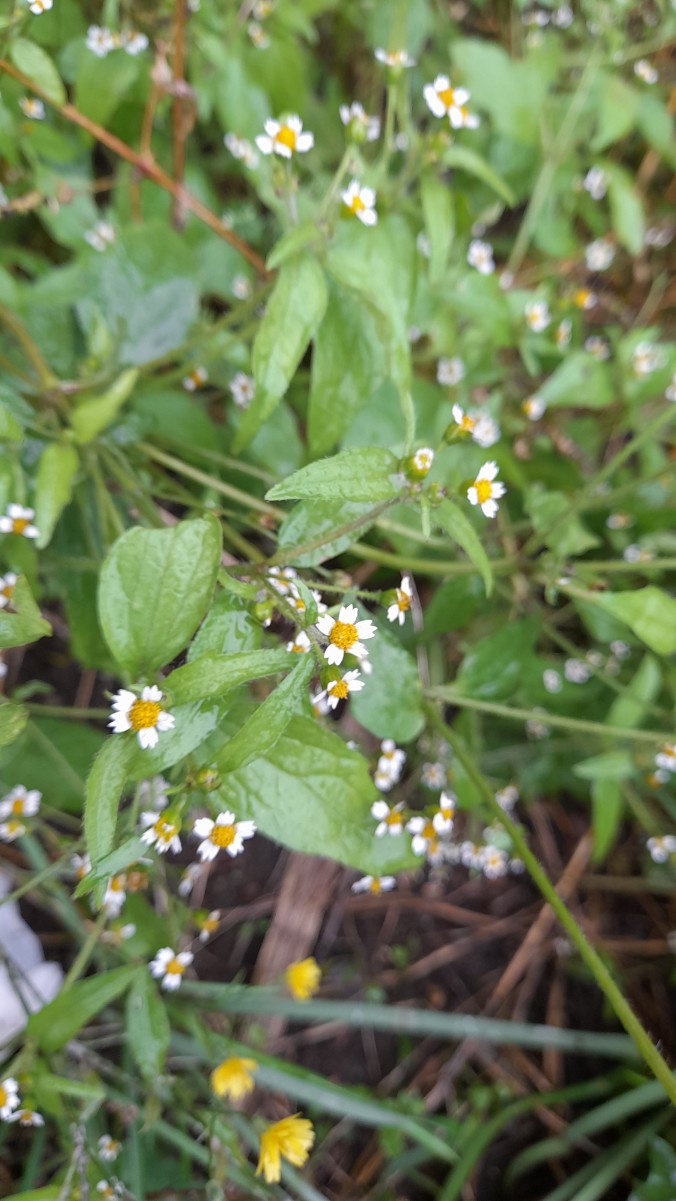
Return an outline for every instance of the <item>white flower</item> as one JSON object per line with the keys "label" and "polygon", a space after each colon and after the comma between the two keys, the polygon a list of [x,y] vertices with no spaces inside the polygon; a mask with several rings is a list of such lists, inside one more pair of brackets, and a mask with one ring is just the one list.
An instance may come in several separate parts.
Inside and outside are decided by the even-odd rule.
{"label": "white flower", "polygon": [[237,372],[230,383],[229,387],[235,404],[240,408],[247,408],[255,394],[255,385],[254,380],[243,372]]}
{"label": "white flower", "polygon": [[578,659],[566,659],[564,666],[564,675],[567,681],[576,684],[582,684],[588,681],[590,674],[588,667]]}
{"label": "white flower", "polygon": [[448,359],[444,358],[440,359],[437,365],[437,381],[444,386],[455,386],[465,377],[465,367],[463,361],[458,357]]}
{"label": "white flower", "polygon": [[656,68],[645,59],[639,59],[634,65],[634,74],[643,82],[649,85],[655,84],[658,80],[659,76]]}
{"label": "white flower", "polygon": [[121,1144],[107,1133],[98,1138],[98,1156],[102,1161],[113,1162],[118,1156],[121,1149]]}
{"label": "white flower", "polygon": [[676,402],[676,373],[675,371],[670,382],[665,391],[665,398],[672,402]]}
{"label": "white flower", "polygon": [[0,533],[11,533],[32,539],[38,538],[39,534],[37,527],[33,524],[34,510],[11,502],[7,507],[6,514],[0,517]]}
{"label": "white flower", "polygon": [[481,412],[474,415],[474,426],[471,436],[473,441],[482,448],[486,449],[495,444],[500,438],[500,430],[498,425],[488,413]]}
{"label": "white flower", "polygon": [[42,794],[36,790],[27,791],[23,785],[16,785],[0,802],[0,818],[4,820],[11,817],[18,818],[35,816],[39,811]]}
{"label": "white flower", "polygon": [[439,800],[439,806],[432,819],[433,825],[437,833],[450,833],[453,828],[456,804],[456,798],[453,794],[442,791]]}
{"label": "white flower", "polygon": [[480,122],[479,117],[475,114],[470,112],[464,104],[453,104],[449,112],[449,121],[452,128],[457,129],[465,128],[470,129],[475,129],[479,127]]}
{"label": "white flower", "polygon": [[428,447],[423,447],[414,452],[410,460],[413,471],[418,479],[424,478],[430,471],[434,461],[434,451]]}
{"label": "white flower", "polygon": [[341,607],[337,621],[327,613],[320,616],[317,621],[317,629],[329,639],[324,655],[328,663],[337,666],[341,664],[345,653],[349,653],[359,658],[365,658],[368,653],[361,640],[367,640],[375,636],[376,628],[370,619],[357,621],[358,611],[356,606],[349,605]]}
{"label": "white flower", "polygon": [[22,97],[19,101],[19,106],[26,117],[33,120],[42,120],[45,116],[45,108],[43,103],[40,99],[29,97]]}
{"label": "white flower", "polygon": [[489,518],[494,518],[498,511],[497,501],[504,495],[506,490],[504,484],[496,479],[498,468],[496,462],[490,461],[483,464],[474,482],[467,490],[467,498],[473,506],[479,505],[484,515]]}
{"label": "white flower", "polygon": [[401,586],[396,589],[396,598],[389,606],[387,610],[387,618],[389,622],[398,621],[401,626],[405,623],[406,612],[410,609],[412,593],[411,579],[407,576],[402,578]]}
{"label": "white flower", "polygon": [[356,893],[368,892],[372,895],[378,895],[384,892],[389,891],[396,887],[396,879],[391,876],[375,877],[368,875],[356,881],[351,886],[351,892]]}
{"label": "white flower", "polygon": [[160,706],[164,695],[156,685],[144,687],[140,698],[130,691],[123,688],[114,696],[112,706],[113,711],[108,723],[115,733],[119,733],[132,730],[136,733],[139,744],[143,749],[151,748],[157,745],[159,733],[172,729],[175,724],[175,718]]}
{"label": "white flower", "polygon": [[232,281],[232,292],[235,297],[240,300],[244,300],[248,299],[251,293],[251,285],[249,279],[243,275],[236,275]]}
{"label": "white flower", "polygon": [[648,342],[642,341],[636,345],[632,355],[632,367],[635,376],[640,377],[650,374],[662,367],[664,361],[660,348],[656,347]]}
{"label": "white flower", "polygon": [[546,669],[543,673],[543,685],[548,693],[556,693],[560,692],[563,686],[561,675],[553,669]]}
{"label": "white flower", "polygon": [[438,833],[443,832],[437,828],[440,823],[444,829],[444,821],[439,814],[435,814],[433,819],[420,815],[413,815],[406,824],[407,831],[412,834],[411,848],[414,854],[420,856],[427,854],[435,854],[438,849]]}
{"label": "white flower", "polygon": [[97,1184],[96,1188],[101,1197],[101,1201],[117,1201],[124,1196],[124,1189],[120,1182],[114,1180],[111,1184],[106,1180],[100,1180]]}
{"label": "white flower", "polygon": [[302,122],[299,116],[291,114],[281,121],[269,119],[264,122],[265,134],[256,137],[256,144],[261,152],[266,155],[275,154],[290,160],[295,153],[304,153],[310,150],[314,144],[313,134],[309,132],[303,132]]}
{"label": "white flower", "polygon": [[511,812],[519,798],[519,794],[517,789],[512,783],[499,790],[495,793],[495,798],[502,809],[507,812]]}
{"label": "white flower", "polygon": [[272,566],[267,574],[268,583],[282,596],[288,596],[292,594],[294,585],[289,582],[297,578],[297,573],[294,569],[289,567],[281,568],[277,566]]}
{"label": "white flower", "polygon": [[53,0],[29,0],[29,11],[35,15],[40,15],[52,9]]}
{"label": "white flower", "polygon": [[108,880],[102,903],[102,909],[108,917],[114,918],[118,917],[126,898],[126,875],[122,873],[113,876]]}
{"label": "white flower", "polygon": [[228,811],[220,812],[214,821],[207,817],[197,818],[194,823],[193,833],[202,840],[196,850],[202,861],[215,859],[220,849],[224,849],[231,858],[243,852],[245,840],[252,838],[256,831],[256,824],[251,820],[236,821],[234,813]]}
{"label": "white flower", "polygon": [[522,402],[521,409],[529,420],[534,422],[540,420],[547,408],[546,402],[540,396],[533,395]]}
{"label": "white flower", "polygon": [[0,824],[0,841],[12,842],[21,837],[27,832],[26,826],[17,818],[11,818]]}
{"label": "white flower", "polygon": [[199,365],[189,371],[182,381],[182,385],[185,390],[189,392],[194,392],[208,380],[208,372],[203,366]]}
{"label": "white flower", "polygon": [[390,770],[381,768],[379,764],[374,774],[374,783],[380,792],[389,792],[397,782],[397,778]]}
{"label": "white flower", "polygon": [[120,947],[124,941],[134,936],[136,932],[136,925],[132,923],[127,923],[122,925],[116,924],[109,929],[102,932],[101,937],[102,941],[115,947]]}
{"label": "white flower", "polygon": [[659,863],[666,863],[672,855],[676,854],[676,836],[672,835],[665,835],[661,836],[655,836],[648,839],[646,844],[650,855],[654,862]]}
{"label": "white flower", "polygon": [[348,695],[353,692],[360,691],[364,686],[364,681],[360,679],[361,673],[357,670],[346,671],[342,677],[334,680],[329,683],[325,691],[328,708],[334,710],[337,708],[339,701],[347,699]]}
{"label": "white flower", "polygon": [[470,266],[478,270],[481,274],[486,275],[492,274],[495,270],[495,265],[493,257],[493,247],[488,243],[478,239],[474,239],[470,243],[467,254],[467,261]]}
{"label": "white flower", "polygon": [[73,854],[70,859],[70,865],[77,881],[80,882],[87,874],[91,869],[91,858],[86,852],[82,857],[78,854]]}
{"label": "white flower", "polygon": [[181,852],[181,842],[178,835],[179,827],[173,822],[168,820],[163,816],[154,811],[141,812],[140,821],[145,830],[141,837],[141,841],[149,846],[154,846],[160,855],[170,851],[176,854]]}
{"label": "white flower", "polygon": [[19,1104],[18,1085],[16,1080],[10,1076],[0,1081],[0,1118],[5,1121],[10,1120],[12,1114]]}
{"label": "white flower", "polygon": [[359,102],[354,102],[350,105],[341,105],[339,111],[341,121],[347,128],[348,133],[354,140],[371,142],[378,139],[380,132],[381,124],[379,116],[368,116]]}
{"label": "white flower", "polygon": [[268,48],[270,44],[270,39],[261,25],[255,21],[250,21],[247,25],[247,33],[253,45],[260,50],[264,50]]}
{"label": "white flower", "polygon": [[256,151],[249,141],[229,131],[224,137],[224,144],[233,157],[240,161],[249,169],[254,169],[257,165],[259,160]]}
{"label": "white flower", "polygon": [[308,653],[312,647],[309,637],[305,631],[300,630],[292,641],[287,642],[286,647],[287,652],[300,653]]}
{"label": "white flower", "polygon": [[619,659],[626,659],[631,653],[631,648],[627,642],[618,639],[611,641],[610,648],[613,654]]}
{"label": "white flower", "polygon": [[169,783],[163,776],[157,776],[147,780],[142,781],[138,787],[138,799],[141,804],[150,806],[157,812],[165,809],[169,802],[167,791],[170,787]]}
{"label": "white flower", "polygon": [[[555,330],[554,337],[556,345],[559,350],[564,350],[570,344],[572,329],[572,322],[568,319],[563,319],[557,326]],[[589,293],[590,297],[594,294]]]}
{"label": "white flower", "polygon": [[573,22],[574,16],[572,8],[568,4],[563,4],[553,11],[551,18],[552,24],[558,28],[565,29],[569,27]]}
{"label": "white flower", "polygon": [[103,27],[92,25],[87,30],[85,45],[87,49],[97,57],[103,58],[116,48],[116,41],[111,31]]}
{"label": "white flower", "polygon": [[663,249],[670,243],[674,236],[675,227],[669,224],[652,226],[647,228],[644,239],[646,245],[654,248]]}
{"label": "white flower", "polygon": [[176,953],[168,946],[159,950],[154,959],[149,965],[149,969],[154,978],[161,979],[161,988],[171,991],[177,990],[181,986],[183,974],[188,966],[192,963],[194,956],[189,950]]}
{"label": "white flower", "polygon": [[367,226],[374,226],[377,222],[377,213],[375,207],[376,193],[370,188],[362,185],[354,178],[341,195],[342,202],[349,212],[363,224]]}
{"label": "white flower", "polygon": [[607,178],[603,169],[597,166],[593,166],[588,171],[583,180],[583,186],[593,200],[597,201],[603,199],[607,191]]}
{"label": "white flower", "polygon": [[506,851],[493,846],[486,846],[482,848],[480,856],[480,866],[485,876],[489,879],[494,879],[507,874],[509,867],[509,859]]}
{"label": "white flower", "polygon": [[441,118],[449,115],[452,109],[465,105],[471,94],[465,88],[453,88],[447,76],[439,74],[432,84],[426,84],[423,89],[423,96],[431,112],[437,117]]}
{"label": "white flower", "polygon": [[606,525],[608,529],[615,530],[622,530],[630,528],[634,523],[634,519],[631,514],[624,512],[617,511],[610,514],[606,520]]}
{"label": "white flower", "polygon": [[125,32],[120,35],[119,43],[122,49],[131,56],[137,56],[147,49],[149,43],[148,38],[145,34],[131,30]]}
{"label": "white flower", "polygon": [[377,61],[391,69],[398,70],[414,67],[416,60],[411,57],[406,50],[401,49],[392,51],[387,51],[381,48],[377,48],[374,52],[374,56]]}
{"label": "white flower", "polygon": [[656,755],[655,759],[655,763],[657,767],[671,773],[676,773],[676,743],[664,744]]}
{"label": "white flower", "polygon": [[541,332],[549,326],[551,319],[547,303],[543,301],[534,300],[525,305],[524,316],[527,324],[533,332]]}
{"label": "white flower", "polygon": [[96,251],[102,252],[116,240],[116,232],[114,227],[109,222],[103,221],[98,221],[92,229],[85,232],[83,236],[85,241]]}
{"label": "white flower", "polygon": [[432,790],[440,790],[444,788],[446,784],[446,770],[444,766],[441,762],[428,763],[422,764],[421,775],[421,780],[423,785]]}
{"label": "white flower", "polygon": [[25,1108],[13,1111],[7,1120],[10,1122],[18,1122],[20,1126],[24,1128],[44,1126],[44,1118],[38,1111]]}
{"label": "white flower", "polygon": [[602,271],[607,269],[613,262],[615,255],[615,251],[611,242],[606,238],[599,238],[590,243],[585,249],[585,262],[589,271]]}
{"label": "white flower", "polygon": [[630,563],[643,563],[652,561],[654,554],[648,547],[642,547],[638,544],[630,544],[623,551],[623,560]]}
{"label": "white flower", "polygon": [[183,898],[190,896],[197,880],[202,872],[202,866],[198,863],[189,864],[185,870],[178,885],[178,893]]}
{"label": "white flower", "polygon": [[370,812],[372,816],[378,823],[375,830],[375,836],[379,838],[387,834],[397,836],[403,832],[402,803],[392,807],[384,800],[377,800],[372,804]]}
{"label": "white flower", "polygon": [[584,349],[598,361],[604,361],[610,358],[610,348],[606,339],[599,336],[590,336],[585,340]]}
{"label": "white flower", "polygon": [[392,739],[382,740],[380,749],[381,753],[378,763],[378,770],[389,771],[395,775],[398,780],[406,760],[406,755],[403,749],[397,747],[395,743]]}
{"label": "white flower", "polygon": [[199,932],[199,942],[206,943],[209,939],[217,930],[223,914],[221,910],[212,910],[204,917],[198,921]]}

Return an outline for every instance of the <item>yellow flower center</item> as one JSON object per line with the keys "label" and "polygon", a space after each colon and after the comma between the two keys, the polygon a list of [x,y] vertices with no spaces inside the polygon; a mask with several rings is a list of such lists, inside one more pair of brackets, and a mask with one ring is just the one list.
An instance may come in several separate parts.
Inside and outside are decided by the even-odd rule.
{"label": "yellow flower center", "polygon": [[410,599],[408,595],[402,591],[397,591],[397,606],[401,612],[405,612],[409,610],[410,606]]}
{"label": "yellow flower center", "polygon": [[7,1100],[7,1093],[3,1086],[0,1085],[0,1108],[6,1104]]}
{"label": "yellow flower center", "polygon": [[381,887],[380,882],[378,878],[373,878],[369,886],[368,891],[372,894],[377,895],[381,893]]}
{"label": "yellow flower center", "polygon": [[166,964],[165,970],[165,974],[170,975],[179,975],[183,973],[184,969],[184,965],[181,964],[175,956]]}
{"label": "yellow flower center", "polygon": [[177,833],[177,825],[166,821],[161,817],[153,824],[153,830],[157,839],[169,842]]}
{"label": "yellow flower center", "polygon": [[6,584],[0,591],[0,595],[2,595],[8,602],[11,598],[13,593],[13,585]]}
{"label": "yellow flower center", "polygon": [[123,891],[125,883],[125,878],[122,876],[113,876],[110,880],[108,886],[109,891],[117,892],[119,891]]}
{"label": "yellow flower center", "polygon": [[487,480],[475,480],[475,487],[477,494],[478,503],[482,505],[491,498],[491,482]]}
{"label": "yellow flower center", "polygon": [[358,193],[352,197],[348,206],[349,210],[355,215],[364,211],[366,206]]}
{"label": "yellow flower center", "polygon": [[299,644],[294,642],[291,648],[292,653],[306,653],[307,648]]}
{"label": "yellow flower center", "polygon": [[155,727],[161,710],[159,702],[136,699],[131,706],[129,712],[129,718],[133,731]]}
{"label": "yellow flower center", "polygon": [[294,131],[286,125],[282,125],[274,137],[274,141],[286,147],[293,152],[296,146],[296,135]]}
{"label": "yellow flower center", "polygon": [[474,419],[465,414],[463,414],[458,424],[459,428],[463,431],[470,432],[470,433],[474,430],[476,423]]}
{"label": "yellow flower center", "polygon": [[10,819],[6,824],[8,834],[15,836],[19,834],[23,831],[22,823],[16,819]]}
{"label": "yellow flower center", "polygon": [[355,624],[336,621],[331,629],[329,636],[329,642],[344,651],[349,651],[358,639],[356,627]]}
{"label": "yellow flower center", "polygon": [[573,300],[576,305],[581,308],[584,308],[591,294],[588,289],[579,289],[574,294]]}
{"label": "yellow flower center", "polygon": [[454,95],[454,91],[452,87],[449,87],[444,89],[437,91],[437,95],[442,104],[448,109],[453,105]]}
{"label": "yellow flower center", "polygon": [[12,532],[19,535],[23,534],[25,530],[29,525],[30,523],[29,519],[23,518],[14,518],[12,521]]}
{"label": "yellow flower center", "polygon": [[388,814],[384,820],[386,825],[391,826],[395,826],[401,824],[401,818],[400,813],[396,811],[393,811]]}
{"label": "yellow flower center", "polygon": [[12,801],[11,812],[16,815],[23,815],[23,801],[20,797]]}
{"label": "yellow flower center", "polygon": [[338,699],[347,699],[349,692],[348,684],[343,680],[336,680],[328,688],[329,693],[334,697]]}
{"label": "yellow flower center", "polygon": [[458,109],[461,115],[463,122],[467,120],[468,114],[468,109],[464,106],[458,106]]}
{"label": "yellow flower center", "polygon": [[236,831],[234,825],[215,824],[209,836],[209,840],[215,845],[220,848],[225,848],[232,844],[235,837]]}

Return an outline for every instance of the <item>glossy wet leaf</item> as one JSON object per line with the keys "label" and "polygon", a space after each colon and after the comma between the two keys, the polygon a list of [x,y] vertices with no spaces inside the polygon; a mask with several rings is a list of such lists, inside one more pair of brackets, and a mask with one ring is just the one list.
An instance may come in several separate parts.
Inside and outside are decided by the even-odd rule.
{"label": "glossy wet leaf", "polygon": [[360,447],[344,451],[330,458],[310,463],[267,492],[268,500],[293,499],[334,500],[376,502],[392,499],[398,495],[402,487],[398,472],[398,459],[390,452],[378,447]]}

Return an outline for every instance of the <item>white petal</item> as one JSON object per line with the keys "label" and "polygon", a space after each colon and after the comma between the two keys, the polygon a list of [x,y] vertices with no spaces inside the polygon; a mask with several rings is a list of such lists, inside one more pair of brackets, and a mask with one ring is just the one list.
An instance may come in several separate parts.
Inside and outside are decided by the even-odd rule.
{"label": "white petal", "polygon": [[371,208],[366,208],[359,212],[357,215],[362,224],[368,227],[372,227],[376,225],[378,219],[376,211]]}
{"label": "white petal", "polygon": [[132,728],[128,717],[126,713],[119,712],[112,714],[108,722],[108,725],[113,731],[118,733],[127,731]]}
{"label": "white petal", "polygon": [[215,859],[218,853],[219,848],[208,839],[198,844],[197,853],[202,861],[209,861]]}
{"label": "white petal", "polygon": [[155,685],[147,686],[143,688],[141,696],[143,701],[151,701],[158,702],[162,700],[162,691]]}
{"label": "white petal", "polygon": [[[344,655],[344,651],[340,648],[331,643],[325,648],[324,657],[329,664],[338,666],[342,663]],[[357,654],[356,647],[360,644],[355,644],[351,649],[353,654]]]}
{"label": "white petal", "polygon": [[374,637],[377,631],[377,629],[370,619],[367,619],[356,622],[357,635],[359,639],[368,639]]}
{"label": "white petal", "polygon": [[175,720],[174,716],[163,710],[158,716],[155,728],[161,732],[165,732],[171,729],[175,726]]}
{"label": "white petal", "polygon": [[255,138],[256,145],[263,155],[269,155],[273,153],[273,143],[271,138],[265,135],[260,135]]}
{"label": "white petal", "polygon": [[328,614],[323,614],[317,619],[316,626],[319,631],[326,636],[329,635],[335,623],[335,619]]}
{"label": "white petal", "polygon": [[472,486],[467,490],[467,497],[470,503],[475,506],[478,504],[478,496],[477,492],[476,487]]}
{"label": "white petal", "polygon": [[387,621],[392,622],[398,620],[400,610],[397,603],[393,603],[388,607],[387,612]]}
{"label": "white petal", "polygon": [[196,819],[193,826],[193,833],[197,836],[202,839],[208,838],[214,826],[214,822],[209,817],[201,817]]}
{"label": "white petal", "polygon": [[169,991],[175,991],[180,987],[182,980],[182,974],[178,973],[171,973],[165,975],[161,983],[162,988]]}
{"label": "white petal", "polygon": [[278,141],[273,142],[273,149],[276,154],[287,159],[292,159],[292,150],[285,144]]}
{"label": "white petal", "polygon": [[494,500],[488,498],[481,506],[482,511],[487,518],[494,518],[498,511],[498,505]]}
{"label": "white petal", "polygon": [[479,480],[487,480],[491,481],[494,480],[498,473],[498,465],[493,461],[489,461],[483,464],[476,478]]}
{"label": "white petal", "polygon": [[358,608],[354,605],[347,605],[340,608],[338,620],[342,623],[349,624],[354,624],[357,622],[358,614]]}
{"label": "white petal", "polygon": [[310,132],[305,132],[298,135],[296,146],[297,152],[302,153],[306,152],[313,148],[314,144],[314,135]]}
{"label": "white petal", "polygon": [[372,804],[370,812],[372,816],[380,820],[386,817],[390,811],[387,803],[383,800],[377,800]]}
{"label": "white petal", "polygon": [[230,811],[222,811],[217,815],[216,824],[218,826],[232,826],[236,824],[235,814]]}
{"label": "white petal", "polygon": [[149,727],[138,730],[137,737],[139,744],[143,749],[150,749],[157,745],[159,739],[157,729],[154,727]]}
{"label": "white petal", "polygon": [[120,711],[127,712],[131,707],[137,698],[133,692],[122,689],[112,698],[112,709]]}

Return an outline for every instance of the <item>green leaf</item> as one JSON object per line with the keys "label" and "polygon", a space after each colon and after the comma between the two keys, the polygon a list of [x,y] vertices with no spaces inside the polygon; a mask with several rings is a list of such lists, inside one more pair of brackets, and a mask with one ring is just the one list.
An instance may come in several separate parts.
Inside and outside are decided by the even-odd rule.
{"label": "green leaf", "polygon": [[242,584],[233,577],[225,577],[221,574],[220,583],[223,588],[236,594],[231,596],[225,591],[218,592],[204,620],[190,646],[187,655],[188,661],[210,654],[221,654],[256,650],[261,643],[262,629],[260,622],[255,620],[240,596],[245,595],[249,600],[254,599],[259,589],[258,585]]}
{"label": "green leaf", "polygon": [[0,403],[0,439],[8,441],[18,442],[22,440],[23,436],[22,428],[8,407],[4,403]]}
{"label": "green leaf", "polygon": [[220,525],[214,518],[181,521],[172,528],[157,530],[134,528],[122,535],[113,546],[102,566],[99,583],[98,602],[102,629],[109,647],[119,664],[134,679],[148,676],[175,657],[184,647],[203,618],[212,594],[220,561],[221,547]]}
{"label": "green leaf", "polygon": [[235,443],[235,451],[246,445],[269,416],[286,392],[293,376],[326,309],[328,294],[324,273],[314,258],[307,255],[301,255],[283,264],[253,345],[252,360],[256,389],[254,398],[243,418]]}
{"label": "green leaf", "polygon": [[77,884],[73,896],[78,897],[83,896],[94,890],[96,885],[123,871],[138,861],[141,856],[147,855],[148,849],[147,844],[143,842],[138,835],[128,839],[102,858],[92,862],[90,869]]}
{"label": "green leaf", "polygon": [[170,1024],[166,1008],[146,966],[137,970],[127,997],[126,1017],[127,1039],[129,1047],[143,1078],[152,1082],[162,1073],[170,1039]]}
{"label": "green leaf", "polygon": [[668,655],[676,652],[676,600],[656,586],[649,585],[633,592],[588,594],[587,599],[615,618],[625,623],[652,650],[661,655]]}
{"label": "green leaf", "polygon": [[390,451],[376,447],[359,447],[343,451],[331,458],[319,460],[304,467],[268,491],[266,500],[293,499],[327,499],[352,501],[377,502],[392,499],[400,493],[402,488],[399,478],[399,461]]}
{"label": "green leaf", "polygon": [[634,187],[632,176],[614,163],[606,163],[603,168],[608,178],[608,193],[612,226],[620,243],[633,255],[637,255],[644,246],[645,222],[642,202]]}
{"label": "green leaf", "polygon": [[279,686],[271,693],[214,759],[217,769],[223,773],[232,772],[264,754],[277,742],[291,719],[299,710],[305,702],[308,684],[316,668],[313,652],[309,652],[300,656],[300,661]]}
{"label": "green leaf", "polygon": [[140,65],[138,60],[126,54],[118,53],[102,58],[88,52],[81,54],[75,81],[75,103],[78,110],[95,122],[105,126],[138,77]]}
{"label": "green leaf", "polygon": [[333,280],[330,284],[328,304],[314,339],[311,384],[308,413],[308,441],[313,456],[326,453],[343,437],[359,410],[381,383],[385,374],[385,362],[382,344],[383,318],[364,295]]}
{"label": "green leaf", "polygon": [[444,165],[462,170],[476,177],[493,190],[508,206],[513,207],[516,203],[516,198],[513,191],[509,186],[480,155],[468,147],[455,145],[447,148],[444,152],[441,159]]}
{"label": "green leaf", "polygon": [[60,1186],[47,1186],[25,1192],[11,1194],[5,1201],[59,1201],[61,1190]]}
{"label": "green leaf", "polygon": [[[338,555],[374,524],[373,506],[366,502],[323,500],[302,501],[293,507],[278,530],[278,549],[284,551],[288,561],[299,567],[315,566]],[[294,553],[294,548],[315,544],[311,548],[301,553]],[[337,533],[346,525],[354,525],[347,533]]]}
{"label": "green leaf", "polygon": [[440,504],[432,509],[432,518],[435,525],[443,529],[467,555],[482,577],[487,595],[492,592],[493,577],[490,563],[479,537],[471,523],[459,507],[446,497]]}
{"label": "green leaf", "polygon": [[676,1151],[671,1144],[662,1138],[657,1137],[651,1142],[650,1153],[650,1168],[648,1178],[642,1183],[637,1184],[628,1201],[673,1201],[674,1189],[674,1182],[676,1178]]}
{"label": "green leaf", "polygon": [[406,836],[375,839],[375,824],[369,808],[379,795],[370,778],[365,758],[348,748],[341,738],[310,718],[295,716],[275,745],[229,776],[221,798],[241,818],[253,819],[261,833],[294,850],[336,859],[364,873],[380,875],[413,867],[416,863]]}
{"label": "green leaf", "polygon": [[28,711],[21,706],[8,702],[3,702],[0,706],[0,748],[11,744],[23,731],[28,720]]}
{"label": "green leaf", "polygon": [[56,524],[63,510],[70,501],[72,496],[74,480],[79,466],[79,458],[76,450],[71,444],[55,442],[48,445],[41,455],[37,470],[35,500],[35,522],[40,534],[36,542],[37,548],[44,548],[50,541]]}
{"label": "green leaf", "polygon": [[272,271],[278,269],[283,263],[292,258],[315,243],[320,244],[323,236],[314,221],[305,221],[289,230],[276,244],[266,260],[266,267]]}
{"label": "green leaf", "polygon": [[65,104],[67,98],[62,81],[52,60],[42,48],[30,40],[20,37],[13,40],[10,46],[10,56],[15,65],[21,72],[38,85],[48,98],[59,106]]}
{"label": "green leaf", "polygon": [[614,844],[622,819],[624,808],[623,796],[617,779],[611,776],[607,778],[599,777],[593,779],[591,791],[592,803],[592,829],[594,841],[593,861],[597,863],[603,861]]}
{"label": "green leaf", "polygon": [[[576,514],[572,514],[564,521],[557,524],[557,517],[570,509],[570,500],[563,492],[546,490],[538,483],[527,490],[526,499],[526,507],[532,519],[534,530],[542,535],[545,545],[556,551],[560,557],[583,554],[587,550],[599,545],[599,539],[589,531]],[[550,527],[553,527],[553,533],[549,534]]]}
{"label": "green leaf", "polygon": [[368,644],[369,662],[372,667],[372,674],[362,676],[366,686],[351,697],[350,703],[355,719],[378,738],[391,738],[398,742],[409,742],[419,734],[424,724],[419,676],[415,660],[380,622],[376,635]]}
{"label": "green leaf", "polygon": [[291,653],[280,650],[261,651],[226,655],[208,655],[195,659],[172,672],[165,680],[166,688],[173,703],[182,704],[220,695],[247,682],[287,670],[296,664],[296,657]]}
{"label": "green leaf", "polygon": [[484,700],[502,700],[511,697],[518,689],[527,658],[531,655],[537,631],[533,621],[524,621],[508,623],[496,632],[481,639],[465,655],[453,687],[465,695]]}
{"label": "green leaf", "polygon": [[50,707],[45,705],[40,713],[33,713],[20,736],[3,754],[2,771],[3,784],[13,786],[24,782],[29,774],[32,787],[42,792],[53,808],[80,815],[83,808],[86,778],[95,756],[99,751],[106,736],[98,729],[83,723],[49,717]]}
{"label": "green leaf", "polygon": [[622,750],[613,750],[596,755],[580,762],[573,767],[574,774],[580,778],[594,781],[605,780],[618,781],[632,777],[636,770],[635,765],[629,752]]}
{"label": "green leaf", "polygon": [[59,994],[38,1012],[31,1015],[27,1024],[26,1033],[27,1039],[34,1039],[45,1053],[50,1054],[58,1050],[74,1037],[97,1014],[125,991],[138,972],[136,966],[126,966],[101,973],[76,983]]}
{"label": "green leaf", "polygon": [[115,733],[104,744],[94,761],[86,783],[86,792],[84,818],[84,830],[87,849],[93,863],[103,859],[113,848],[119,807],[128,773],[128,769],[134,744],[133,739]]}
{"label": "green leaf", "polygon": [[84,401],[71,414],[71,424],[78,443],[85,444],[91,441],[112,422],[134,389],[139,373],[137,369],[128,369],[121,374],[111,387],[101,396]]}
{"label": "green leaf", "polygon": [[161,773],[195,752],[204,743],[220,745],[223,740],[220,730],[230,703],[230,696],[193,702],[170,708],[175,720],[175,727],[160,735],[157,745],[151,749],[144,749],[137,745],[136,739],[131,734],[127,735],[132,749],[128,774],[130,780],[141,780]]}
{"label": "green leaf", "polygon": [[607,724],[622,728],[634,728],[644,720],[649,706],[658,696],[662,680],[662,674],[659,662],[652,655],[646,654],[632,679],[625,688],[623,694],[614,701],[608,713]]}
{"label": "green leaf", "polygon": [[638,90],[628,85],[618,76],[599,71],[598,79],[601,84],[600,102],[597,109],[597,128],[591,146],[593,151],[597,152],[615,144],[632,129],[636,121],[637,107],[640,97]]}
{"label": "green leaf", "polygon": [[430,171],[423,174],[421,184],[421,199],[426,231],[430,247],[429,262],[430,282],[435,283],[442,277],[447,265],[454,234],[454,225],[455,217],[451,188]]}
{"label": "green leaf", "polygon": [[615,393],[607,366],[597,361],[590,355],[583,351],[572,351],[538,390],[538,394],[549,407],[562,406],[582,406],[586,408],[599,408],[611,403],[616,399]]}
{"label": "green leaf", "polygon": [[51,625],[41,617],[40,611],[33,598],[27,580],[19,575],[12,596],[12,604],[15,612],[9,613],[6,609],[0,610],[0,649],[26,645],[51,634]]}

